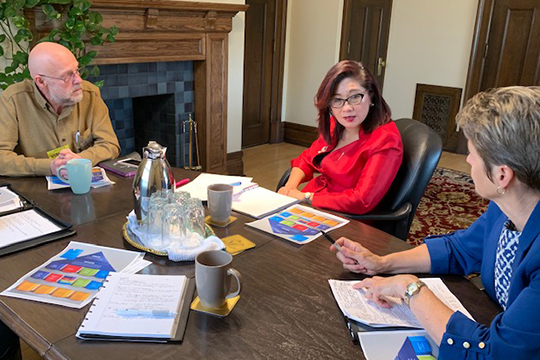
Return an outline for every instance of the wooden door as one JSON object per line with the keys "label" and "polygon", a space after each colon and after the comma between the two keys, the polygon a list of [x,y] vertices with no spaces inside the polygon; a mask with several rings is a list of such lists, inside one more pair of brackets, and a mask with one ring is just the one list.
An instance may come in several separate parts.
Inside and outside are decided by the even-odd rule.
{"label": "wooden door", "polygon": [[[477,93],[490,88],[517,85],[540,85],[540,0],[479,0],[478,9],[464,100],[468,100]],[[458,152],[463,153],[467,152],[465,136],[461,135],[459,141]]]}
{"label": "wooden door", "polygon": [[539,85],[540,35],[540,0],[497,0],[494,5],[491,28],[485,48],[485,63],[480,90],[496,87],[515,85]]}
{"label": "wooden door", "polygon": [[392,0],[345,0],[344,7],[342,31],[340,50],[340,59],[347,59],[361,61],[373,74],[377,79],[382,89],[384,80],[391,14]]}
{"label": "wooden door", "polygon": [[281,140],[279,121],[280,123],[284,47],[286,0],[246,0],[250,7],[246,13],[245,34],[244,82],[242,134],[242,144],[243,148]]}

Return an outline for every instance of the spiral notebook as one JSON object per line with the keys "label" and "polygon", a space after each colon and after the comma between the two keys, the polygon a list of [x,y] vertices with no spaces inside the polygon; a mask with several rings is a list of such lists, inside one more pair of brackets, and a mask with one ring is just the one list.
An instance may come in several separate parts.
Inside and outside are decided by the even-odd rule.
{"label": "spiral notebook", "polygon": [[194,282],[183,275],[159,275],[129,274],[113,272],[107,277],[106,282],[98,294],[77,332],[76,336],[84,340],[105,340],[128,341],[161,342],[175,342],[182,341],[189,313],[189,308],[194,290]]}

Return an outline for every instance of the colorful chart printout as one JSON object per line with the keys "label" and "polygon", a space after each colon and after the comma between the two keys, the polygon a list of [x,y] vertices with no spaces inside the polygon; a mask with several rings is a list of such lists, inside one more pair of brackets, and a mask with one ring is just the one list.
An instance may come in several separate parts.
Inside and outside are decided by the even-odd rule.
{"label": "colorful chart printout", "polygon": [[82,243],[72,242],[62,252],[21,278],[13,285],[2,293],[2,295],[56,304],[76,308],[80,308],[86,305],[97,293],[102,286],[104,280],[110,272],[120,272],[143,258],[144,253],[103,247]]}
{"label": "colorful chart printout", "polygon": [[284,239],[300,244],[309,243],[321,235],[321,230],[328,232],[346,224],[350,221],[315,209],[299,205],[295,205],[284,210],[264,218],[248,224],[248,225],[263,231],[268,232]]}

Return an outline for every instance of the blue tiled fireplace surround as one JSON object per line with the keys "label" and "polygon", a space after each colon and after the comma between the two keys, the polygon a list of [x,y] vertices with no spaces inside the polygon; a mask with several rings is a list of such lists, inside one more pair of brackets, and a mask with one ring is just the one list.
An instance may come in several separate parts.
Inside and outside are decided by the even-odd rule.
{"label": "blue tiled fireplace surround", "polygon": [[101,95],[109,109],[111,121],[118,138],[122,151],[122,155],[135,151],[140,153],[149,140],[154,140],[167,147],[167,158],[172,166],[182,167],[187,160],[184,155],[188,153],[187,135],[183,131],[182,122],[188,120],[189,114],[193,112],[194,90],[193,61],[178,61],[176,62],[165,62],[104,65],[100,65],[100,77],[88,79],[93,82],[99,80],[104,80],[104,85],[101,91]]}

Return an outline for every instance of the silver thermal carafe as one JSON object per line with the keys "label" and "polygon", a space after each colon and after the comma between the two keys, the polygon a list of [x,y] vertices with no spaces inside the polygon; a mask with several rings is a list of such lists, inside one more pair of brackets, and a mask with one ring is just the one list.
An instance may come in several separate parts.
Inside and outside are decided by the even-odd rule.
{"label": "silver thermal carafe", "polygon": [[154,141],[150,141],[147,146],[143,148],[143,158],[133,182],[133,187],[134,209],[138,221],[141,222],[146,218],[150,197],[155,192],[165,190],[175,191],[175,182],[172,170],[165,156],[167,148],[162,146]]}

